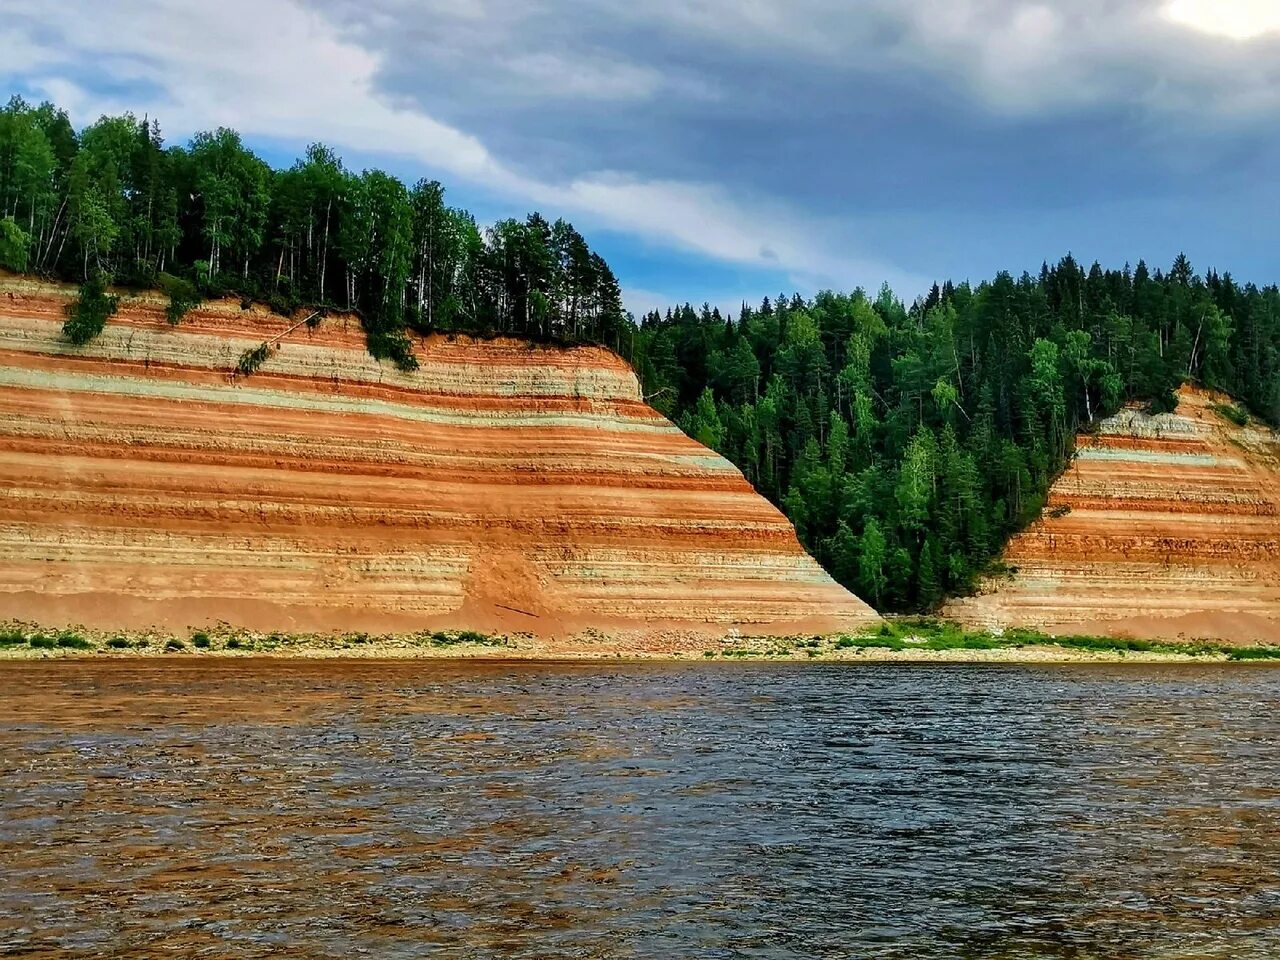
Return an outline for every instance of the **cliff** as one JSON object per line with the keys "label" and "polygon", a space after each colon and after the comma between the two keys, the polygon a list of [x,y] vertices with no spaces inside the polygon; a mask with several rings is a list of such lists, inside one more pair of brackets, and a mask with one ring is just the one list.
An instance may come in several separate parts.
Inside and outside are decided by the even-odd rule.
{"label": "cliff", "polygon": [[1036,626],[1059,632],[1090,632],[1155,637],[1214,637],[1237,642],[1280,641],[1280,443],[1270,430],[1254,425],[1238,426],[1217,410],[1231,402],[1225,397],[1186,386],[1174,413],[1152,416],[1132,408],[1102,422],[1097,433],[1080,436],[1075,460],[1051,490],[1045,516],[1009,543],[1004,558],[1013,576],[989,581],[978,596],[951,603],[944,613],[976,626]]}
{"label": "cliff", "polygon": [[564,636],[590,629],[831,630],[873,620],[872,610],[833,581],[801,548],[788,521],[725,460],[694,442],[645,404],[630,366],[607,350],[432,337],[416,344],[420,370],[404,374],[369,357],[357,320],[337,317],[291,332],[251,378],[233,375],[240,354],[291,327],[284,318],[229,302],[206,304],[172,328],[163,319],[164,298],[127,298],[98,339],[74,348],[61,335],[62,311],[74,290],[10,279],[0,297],[0,617],[111,628],[191,626],[217,620],[262,630],[399,630],[456,627]]}

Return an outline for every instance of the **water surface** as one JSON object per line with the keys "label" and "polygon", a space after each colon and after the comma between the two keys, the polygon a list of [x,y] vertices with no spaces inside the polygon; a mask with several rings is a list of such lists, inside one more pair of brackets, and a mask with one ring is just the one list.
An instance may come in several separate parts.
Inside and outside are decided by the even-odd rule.
{"label": "water surface", "polygon": [[9,662],[0,675],[0,951],[28,956],[662,958],[1276,958],[1280,943],[1280,670],[1252,666],[588,665],[210,660]]}

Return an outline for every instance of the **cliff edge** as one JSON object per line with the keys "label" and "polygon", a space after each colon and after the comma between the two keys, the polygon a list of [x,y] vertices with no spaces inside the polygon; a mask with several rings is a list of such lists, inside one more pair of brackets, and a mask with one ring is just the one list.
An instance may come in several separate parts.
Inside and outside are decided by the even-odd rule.
{"label": "cliff edge", "polygon": [[295,325],[285,318],[230,302],[206,303],[173,328],[164,321],[164,298],[128,297],[100,336],[84,347],[72,347],[59,332],[73,289],[8,278],[0,298],[0,617],[111,628],[186,627],[220,620],[259,630],[408,630],[456,627],[565,636],[592,630],[685,628],[779,632],[843,630],[875,619],[874,611],[834,582],[802,549],[789,522],[730,463],[687,437],[644,403],[631,367],[609,351],[434,336],[415,345],[420,369],[404,374],[369,357],[358,321],[340,317],[294,329],[249,378],[234,373],[240,355]]}
{"label": "cliff edge", "polygon": [[987,581],[978,596],[951,602],[944,612],[968,624],[985,627],[1032,626],[1056,632],[1098,633],[1156,638],[1213,638],[1238,642],[1280,642],[1280,441],[1267,427],[1233,422],[1229,397],[1184,386],[1175,412],[1153,416],[1131,407],[1102,422],[1097,432],[1079,437],[1076,458],[1051,489],[1043,518],[1011,540],[1003,557],[1012,575]]}

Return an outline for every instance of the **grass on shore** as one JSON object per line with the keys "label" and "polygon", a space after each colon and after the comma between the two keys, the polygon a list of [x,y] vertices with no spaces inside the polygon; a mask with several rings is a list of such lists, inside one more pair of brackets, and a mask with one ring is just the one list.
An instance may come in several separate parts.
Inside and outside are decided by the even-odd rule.
{"label": "grass on shore", "polygon": [[[1280,646],[1235,646],[1215,640],[1163,641],[1097,636],[1053,636],[1022,627],[1001,632],[968,630],[951,621],[916,617],[886,621],[861,633],[824,636],[744,636],[726,640],[719,649],[705,650],[704,659],[837,659],[864,651],[997,651],[1036,647],[1116,655],[1167,655],[1231,661],[1280,660]],[[438,650],[515,649],[518,638],[466,630],[426,631],[398,635],[258,633],[225,625],[191,631],[184,637],[164,632],[98,633],[80,628],[52,630],[20,622],[0,623],[0,651],[135,653],[145,655],[227,653],[233,654],[354,651],[377,649],[378,654],[395,655],[397,651]]]}
{"label": "grass on shore", "polygon": [[1240,647],[1212,640],[1192,640],[1180,642],[1084,635],[1070,636],[1052,636],[1031,629],[1019,628],[1000,632],[968,630],[953,622],[927,617],[890,620],[863,633],[823,637],[746,637],[727,645],[721,651],[707,651],[703,657],[743,658],[807,656],[813,658],[863,650],[914,651],[972,650],[977,651],[1020,649],[1026,647],[1056,647],[1072,650],[1118,654],[1163,654],[1225,659],[1233,661],[1280,659],[1280,646]]}
{"label": "grass on shore", "polygon": [[192,630],[186,637],[155,631],[106,634],[79,628],[51,630],[23,622],[0,623],[0,651],[20,649],[56,651],[62,650],[148,653],[152,654],[222,652],[248,653],[286,651],[291,648],[339,650],[381,645],[403,648],[501,648],[513,646],[512,638],[466,630],[423,631],[409,634],[376,635],[360,632],[344,634],[311,634],[259,633],[223,625],[212,628]]}

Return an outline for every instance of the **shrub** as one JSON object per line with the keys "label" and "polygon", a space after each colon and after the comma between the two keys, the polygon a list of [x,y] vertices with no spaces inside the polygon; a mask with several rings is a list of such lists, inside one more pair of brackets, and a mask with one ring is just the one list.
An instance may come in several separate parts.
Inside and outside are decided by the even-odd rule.
{"label": "shrub", "polygon": [[107,647],[114,649],[127,649],[132,647],[133,645],[127,638],[118,636],[107,639]]}
{"label": "shrub", "polygon": [[1233,661],[1265,660],[1280,659],[1280,647],[1271,647],[1259,646],[1233,649],[1229,651],[1228,658]]}
{"label": "shrub", "polygon": [[161,288],[169,297],[169,303],[166,308],[166,319],[172,325],[177,325],[188,312],[201,304],[203,299],[194,284],[186,280],[166,274],[161,274],[158,281]]}
{"label": "shrub", "polygon": [[186,649],[186,645],[180,638],[171,638],[165,643],[164,650],[167,652],[172,652],[181,651]]}
{"label": "shrub", "polygon": [[6,647],[18,645],[26,643],[27,639],[24,633],[20,630],[16,628],[4,628],[0,630],[0,647]]}
{"label": "shrub", "polygon": [[237,373],[243,376],[249,376],[256,372],[271,354],[271,347],[266,341],[257,347],[244,351],[239,358],[237,365]]}
{"label": "shrub", "polygon": [[88,649],[92,646],[89,641],[80,635],[69,632],[63,632],[56,637],[57,646],[61,648],[78,649]]}
{"label": "shrub", "polygon": [[225,645],[227,649],[237,650],[240,649],[244,646],[241,640],[237,637],[232,637],[227,640]]}
{"label": "shrub", "polygon": [[1150,414],[1173,413],[1178,405],[1178,396],[1173,390],[1165,389],[1156,394],[1147,404],[1146,411]]}
{"label": "shrub", "polygon": [[1216,403],[1212,405],[1212,409],[1221,416],[1236,425],[1242,427],[1246,426],[1250,423],[1250,418],[1248,413],[1239,407],[1232,404],[1218,404]]}
{"label": "shrub", "polygon": [[30,235],[11,217],[0,218],[0,265],[19,273],[27,270],[30,245]]}
{"label": "shrub", "polygon": [[502,646],[507,644],[504,638],[492,636],[474,630],[450,630],[448,631],[437,631],[429,635],[429,639],[432,645],[444,647],[465,644],[488,646]]}
{"label": "shrub", "polygon": [[36,649],[54,649],[58,644],[56,637],[40,634],[31,637],[28,642],[29,646]]}
{"label": "shrub", "polygon": [[375,358],[381,360],[390,359],[399,370],[407,372],[418,369],[418,362],[413,353],[412,344],[403,330],[390,330],[374,327],[366,327],[367,346],[370,354]]}
{"label": "shrub", "polygon": [[211,639],[207,633],[203,631],[195,631],[191,636],[191,641],[194,647],[201,649],[209,649],[211,646]]}
{"label": "shrub", "polygon": [[67,319],[63,327],[63,333],[74,345],[85,345],[99,335],[105,326],[107,319],[115,313],[118,307],[118,297],[108,293],[108,278],[101,274],[96,274],[81,285],[79,295],[67,308]]}

